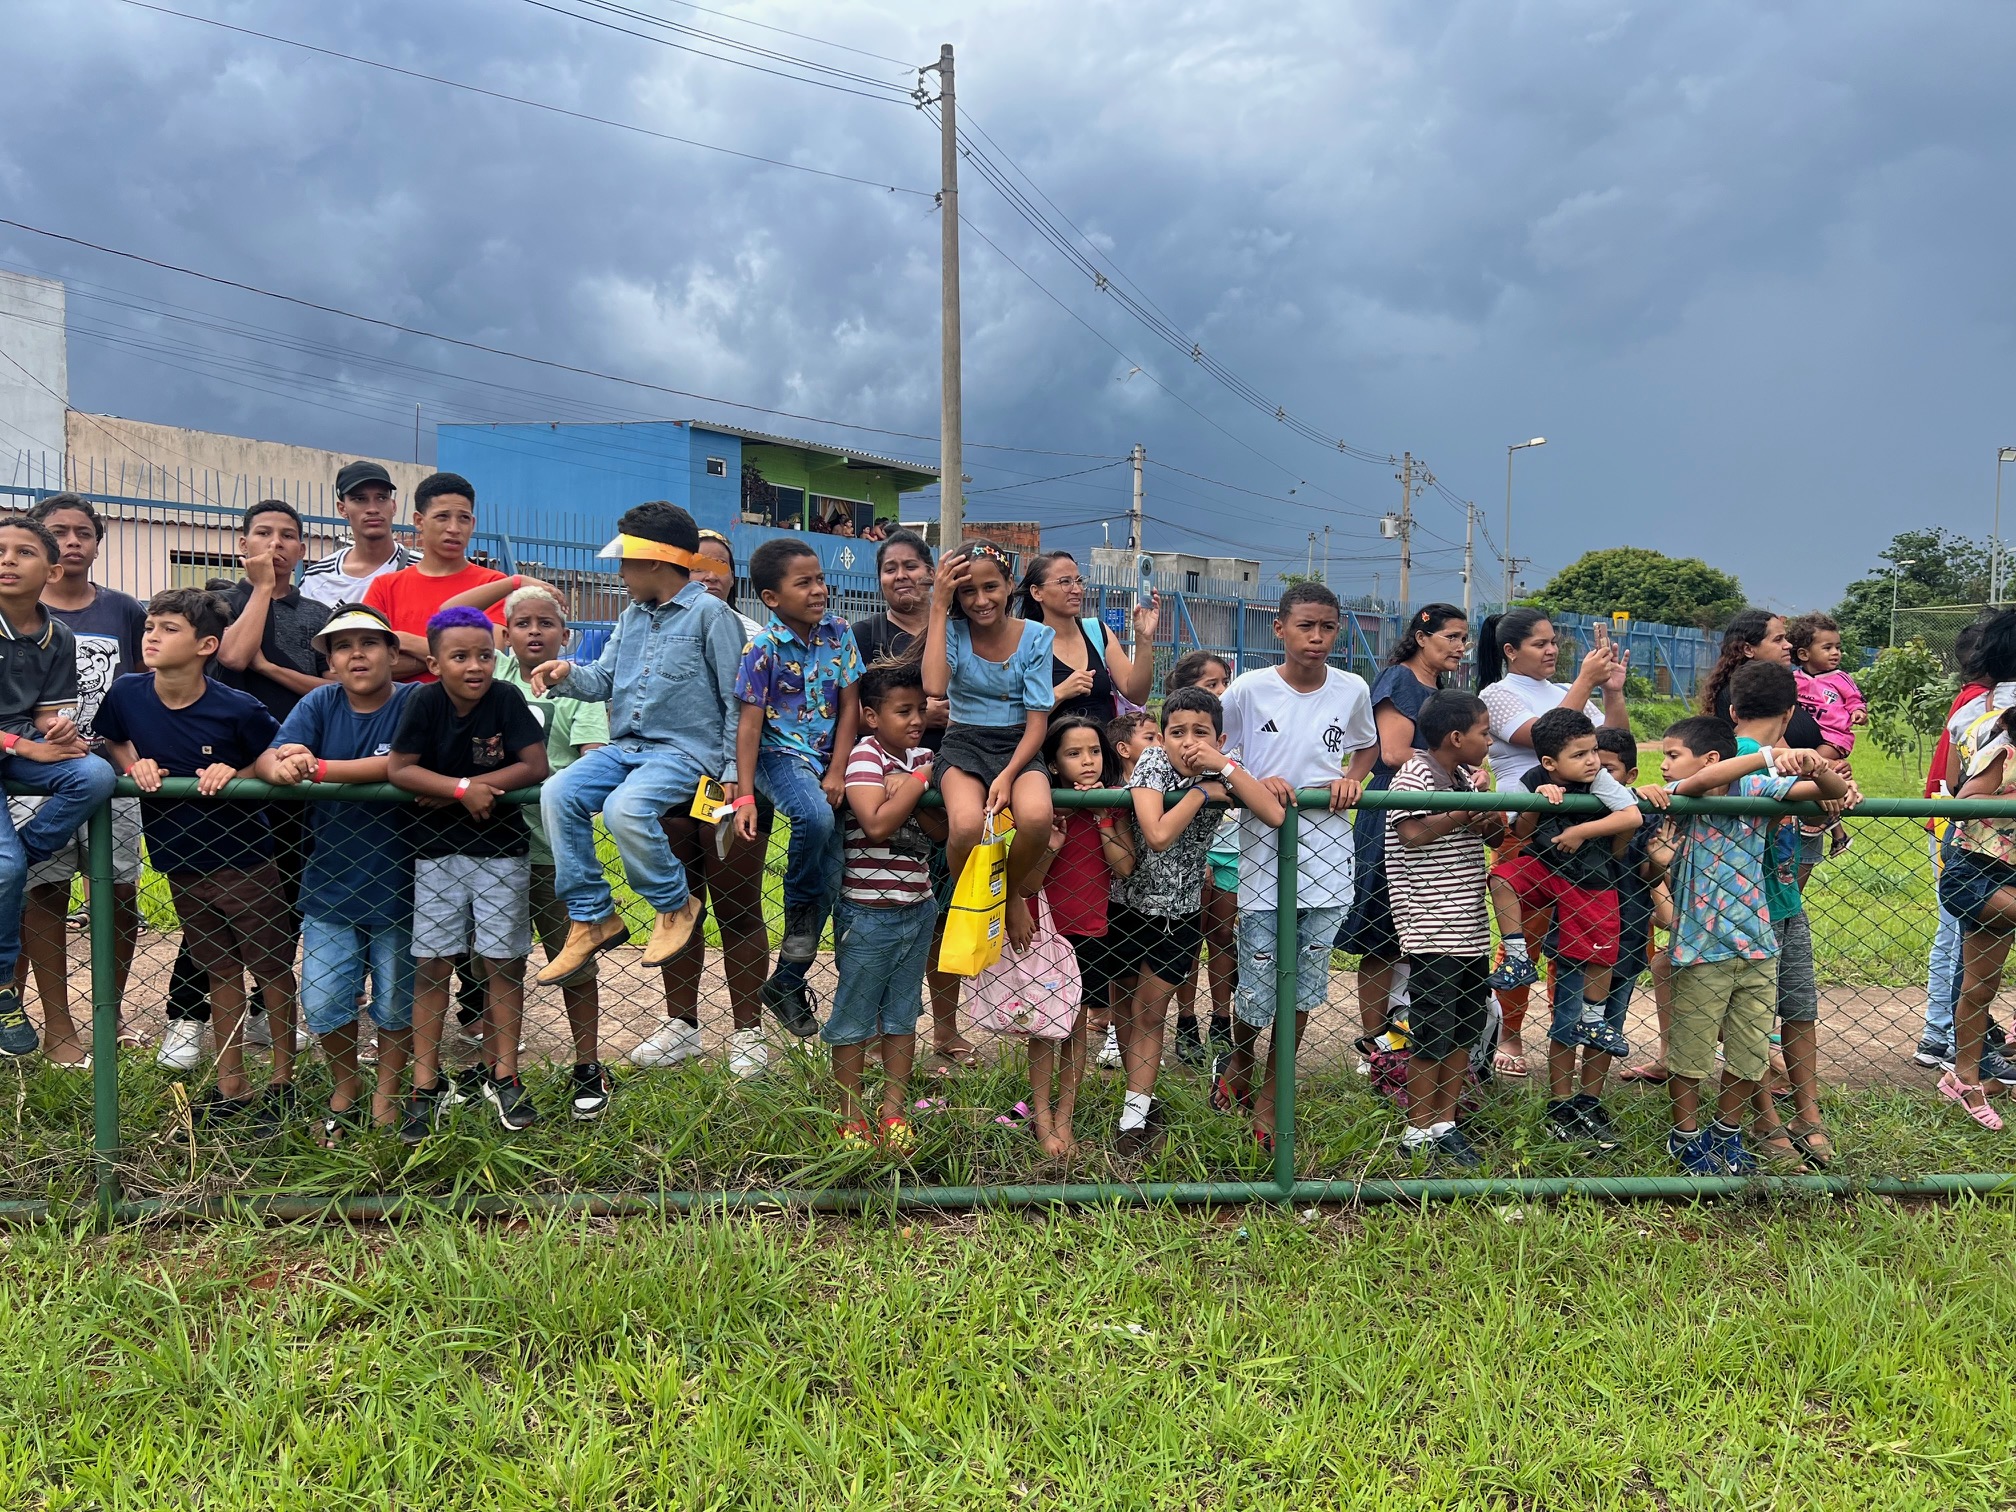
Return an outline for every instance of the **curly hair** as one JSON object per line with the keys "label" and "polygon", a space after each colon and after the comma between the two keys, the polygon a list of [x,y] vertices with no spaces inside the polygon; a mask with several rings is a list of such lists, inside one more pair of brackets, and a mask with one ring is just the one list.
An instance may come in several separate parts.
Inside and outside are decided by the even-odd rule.
{"label": "curly hair", "polygon": [[1699,707],[1704,715],[1714,715],[1733,674],[1768,637],[1770,623],[1781,617],[1763,609],[1746,608],[1731,619],[1724,631],[1719,658],[1703,686]]}

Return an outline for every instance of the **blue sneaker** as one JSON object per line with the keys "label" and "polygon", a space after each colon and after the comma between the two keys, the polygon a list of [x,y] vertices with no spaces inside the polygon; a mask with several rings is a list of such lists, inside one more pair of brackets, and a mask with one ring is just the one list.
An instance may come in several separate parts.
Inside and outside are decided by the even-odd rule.
{"label": "blue sneaker", "polygon": [[1570,1030],[1569,1035],[1570,1043],[1578,1047],[1601,1051],[1604,1030],[1608,1026],[1602,1021],[1577,1020]]}
{"label": "blue sneaker", "polygon": [[0,990],[0,1054],[9,1057],[23,1057],[34,1054],[39,1049],[39,1039],[36,1029],[26,1014],[19,994],[11,985]]}
{"label": "blue sneaker", "polygon": [[1598,1028],[1598,1032],[1593,1047],[1601,1053],[1614,1057],[1624,1057],[1630,1054],[1630,1045],[1622,1030],[1605,1021]]}
{"label": "blue sneaker", "polygon": [[1730,1175],[1745,1176],[1754,1174],[1758,1168],[1756,1158],[1745,1148],[1740,1131],[1723,1129],[1713,1124],[1702,1134],[1714,1156]]}
{"label": "blue sneaker", "polygon": [[1491,989],[1501,991],[1536,985],[1540,979],[1538,971],[1529,956],[1512,956],[1508,955],[1487,979],[1487,984]]}
{"label": "blue sneaker", "polygon": [[1689,1174],[1699,1176],[1723,1176],[1728,1174],[1728,1168],[1713,1149],[1705,1133],[1697,1132],[1689,1133],[1674,1129],[1669,1131],[1666,1144],[1667,1154]]}
{"label": "blue sneaker", "polygon": [[[2012,1062],[2002,1051],[1984,1047],[1980,1060],[1980,1078],[1984,1082],[1992,1080],[2007,1086],[2016,1086],[2016,1062]],[[0,1014],[0,1023],[4,1023],[4,1014]],[[5,994],[0,994],[0,1001],[4,1001]]]}

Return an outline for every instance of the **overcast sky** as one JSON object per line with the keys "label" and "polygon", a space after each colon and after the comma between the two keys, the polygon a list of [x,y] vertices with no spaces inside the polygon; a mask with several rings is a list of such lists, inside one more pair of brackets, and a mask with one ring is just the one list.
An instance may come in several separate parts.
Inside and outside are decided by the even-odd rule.
{"label": "overcast sky", "polygon": [[[81,408],[336,448],[408,455],[416,400],[428,419],[705,417],[935,461],[937,423],[938,219],[936,129],[898,93],[945,40],[957,45],[961,111],[1093,244],[1082,249],[1270,405],[1378,457],[1413,450],[1503,538],[1506,443],[1544,433],[1550,444],[1518,456],[1513,540],[1534,586],[1584,549],[1628,543],[1706,557],[1774,606],[1829,605],[1897,530],[1931,523],[1988,534],[1997,443],[2016,443],[2010,388],[2014,8],[2000,5],[1467,3],[1454,5],[1014,2],[921,7],[810,0],[719,9],[865,51],[856,54],[661,0],[632,8],[873,80],[820,76],[859,95],[720,61],[721,46],[571,0],[289,4],[170,0],[187,11],[627,123],[870,181],[854,184],[544,113],[106,0],[4,0],[11,80],[0,96],[0,214],[315,301],[699,394],[877,429],[847,430],[469,355],[0,227],[0,262],[72,281],[71,402]],[[1148,448],[1148,545],[1263,556],[1269,575],[1303,562],[1308,533],[1331,525],[1331,577],[1344,592],[1395,591],[1398,552],[1374,524],[1400,497],[1392,465],[1354,460],[1263,415],[1095,287],[969,166],[963,184],[969,516],[1044,520],[1065,544],[1092,544],[1127,508],[1126,466],[1038,482]],[[1463,509],[1431,490],[1417,503],[1415,598],[1459,596]],[[1480,537],[1480,593],[1501,570]],[[641,37],[555,13],[592,13]]]}

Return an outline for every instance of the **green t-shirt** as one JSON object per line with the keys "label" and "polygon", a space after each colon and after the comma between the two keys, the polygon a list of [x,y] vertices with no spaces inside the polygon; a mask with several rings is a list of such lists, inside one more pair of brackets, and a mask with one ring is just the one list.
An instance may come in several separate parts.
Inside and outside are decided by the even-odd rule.
{"label": "green t-shirt", "polygon": [[[610,735],[606,705],[561,697],[535,697],[512,652],[501,653],[495,664],[495,678],[521,689],[531,712],[547,731],[547,754],[554,775],[577,760],[585,747],[610,743]],[[554,858],[536,805],[527,805],[522,809],[529,834],[529,860],[533,866],[553,866]]]}
{"label": "green t-shirt", "polygon": [[[1798,884],[1799,838],[1798,821],[1787,819],[1774,824],[1767,856],[1764,889],[1769,917],[1775,923],[1801,913],[1803,902]],[[1763,748],[1760,743],[1746,737],[1738,737],[1736,755],[1754,754]]]}

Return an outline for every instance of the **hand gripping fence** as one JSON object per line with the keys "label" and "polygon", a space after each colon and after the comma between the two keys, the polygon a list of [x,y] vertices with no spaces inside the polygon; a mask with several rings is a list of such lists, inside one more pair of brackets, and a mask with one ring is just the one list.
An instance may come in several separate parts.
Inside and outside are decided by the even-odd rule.
{"label": "hand gripping fence", "polygon": [[[313,1044],[301,1050],[298,1105],[280,1124],[215,1133],[190,1119],[191,1095],[212,1073],[159,1068],[152,1049],[122,1048],[115,808],[137,791],[125,780],[87,827],[90,1130],[85,1129],[82,1077],[35,1058],[1,1065],[0,1217],[24,1222],[94,1207],[104,1223],[255,1213],[279,1217],[561,1210],[614,1214],[669,1210],[959,1208],[1077,1203],[1368,1202],[1579,1195],[1617,1199],[1776,1193],[1948,1194],[2016,1190],[2016,1078],[1991,1027],[1980,1077],[2012,1127],[1995,1133],[1937,1089],[1950,1048],[1960,945],[1935,891],[1931,821],[2016,818],[2012,800],[1866,799],[1832,835],[1817,808],[1738,798],[1672,801],[1672,814],[1802,818],[1819,833],[1803,841],[1816,864],[1806,888],[1818,1032],[1776,1020],[1764,1093],[1733,1115],[1763,1162],[1748,1175],[1689,1172],[1668,1156],[1668,1087],[1624,1071],[1660,1068],[1674,973],[1639,959],[1624,1031],[1632,1046],[1598,1089],[1615,1138],[1558,1137],[1550,1092],[1550,979],[1582,980],[1556,960],[1563,916],[1526,919],[1544,981],[1520,994],[1500,991],[1499,1070],[1465,1092],[1462,1120],[1481,1167],[1408,1160],[1390,1063],[1361,1075],[1366,1049],[1405,1056],[1406,1031],[1370,1046],[1355,1000],[1361,960],[1306,937],[1337,918],[1304,898],[1336,899],[1343,856],[1327,792],[1303,792],[1277,833],[1272,937],[1224,927],[1231,900],[1203,892],[1205,958],[1152,1080],[1162,1139],[1138,1158],[1117,1153],[1121,1071],[1101,1065],[1103,1028],[1082,1028],[1087,1061],[1070,1155],[1046,1155],[1017,1106],[1030,1095],[1019,1038],[975,1032],[979,1065],[932,1055],[934,1015],[924,1007],[907,1097],[914,1149],[838,1147],[826,1046],[792,1040],[766,1012],[767,1069],[745,1080],[730,1069],[729,1008],[754,1001],[753,954],[721,935],[721,888],[703,933],[707,962],[699,990],[709,1058],[651,1070],[621,1064],[666,1024],[667,978],[638,961],[651,912],[625,891],[613,849],[603,846],[631,940],[599,958],[601,1055],[617,1072],[610,1110],[594,1123],[566,1116],[570,1033],[559,988],[531,984],[544,958],[535,948],[526,967],[524,1065],[541,1122],[510,1134],[480,1104],[458,1110],[414,1152],[362,1127],[328,1150],[311,1136],[329,1089]],[[149,870],[139,881],[141,930],[124,996],[125,1026],[158,1041],[180,935],[168,888]],[[410,795],[385,787],[232,782],[211,802],[230,814],[315,801],[411,804]],[[1359,809],[1550,811],[1541,794],[1371,793]],[[761,876],[762,954],[772,960],[781,934],[782,824]],[[1246,1080],[1272,1104],[1223,1107],[1217,1080],[1238,1045],[1259,1057]],[[1123,828],[1132,802],[1124,790],[1052,794],[1060,818],[1116,810]],[[1816,1092],[1826,1140],[1771,1149],[1770,1130],[1810,1124],[1800,1079]],[[1226,992],[1210,958],[1230,950],[1268,974]],[[836,984],[829,938],[811,970],[815,1004],[828,1016]],[[270,916],[298,935],[293,896],[274,897]],[[1702,1125],[1716,1115],[1715,1075],[1702,1080]],[[1594,799],[1568,798],[1555,813],[1598,816]],[[256,1092],[268,1053],[248,1048],[244,1061]],[[687,837],[685,856],[698,867],[712,836]],[[167,781],[162,797],[195,797],[193,779]],[[1696,1044],[1721,1073],[1725,1046]],[[1292,1033],[1299,1006],[1309,1010],[1303,1043]],[[1271,1148],[1254,1131],[1271,1106]],[[1404,1025],[1408,999],[1396,992],[1392,1018]],[[457,1035],[453,998],[443,1039]]]}

